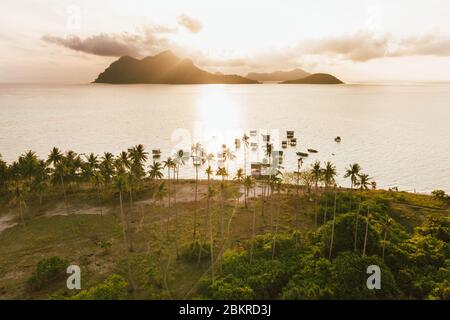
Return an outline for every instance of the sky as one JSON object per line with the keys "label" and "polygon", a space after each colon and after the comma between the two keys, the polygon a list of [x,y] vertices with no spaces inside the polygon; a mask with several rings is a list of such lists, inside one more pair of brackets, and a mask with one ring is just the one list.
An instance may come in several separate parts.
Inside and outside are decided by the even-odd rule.
{"label": "sky", "polygon": [[450,0],[317,0],[313,1],[293,0],[140,0],[1,0],[0,5],[0,82],[40,82],[83,83],[92,81],[112,62],[124,54],[140,58],[169,49],[181,57],[191,59],[201,68],[210,71],[245,75],[249,72],[266,72],[299,68],[309,72],[329,72],[348,82],[435,81],[450,81]]}

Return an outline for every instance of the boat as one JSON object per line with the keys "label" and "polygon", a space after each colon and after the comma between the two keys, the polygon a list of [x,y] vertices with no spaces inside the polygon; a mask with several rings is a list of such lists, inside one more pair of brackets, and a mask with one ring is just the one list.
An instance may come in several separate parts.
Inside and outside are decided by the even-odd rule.
{"label": "boat", "polygon": [[152,155],[154,159],[156,159],[160,158],[161,154],[161,153],[160,149],[155,149],[153,150],[152,151]]}
{"label": "boat", "polygon": [[340,143],[341,142],[341,138],[342,137],[338,136],[333,140],[337,143]]}
{"label": "boat", "polygon": [[294,138],[294,131],[287,131],[287,139],[291,139]]}
{"label": "boat", "polygon": [[288,145],[287,141],[282,141],[282,148],[287,148],[287,143]]}
{"label": "boat", "polygon": [[314,149],[308,149],[306,150],[310,153],[318,153],[318,151]]}
{"label": "boat", "polygon": [[249,134],[250,132],[250,136],[256,136],[257,134],[257,130],[250,130]]}
{"label": "boat", "polygon": [[296,138],[292,138],[290,141],[290,145],[292,146],[296,146],[297,144],[297,139]]}
{"label": "boat", "polygon": [[258,143],[254,142],[251,142],[250,145],[252,149],[257,149],[258,147]]}
{"label": "boat", "polygon": [[297,152],[296,155],[300,157],[307,157],[310,155],[307,153],[301,152]]}

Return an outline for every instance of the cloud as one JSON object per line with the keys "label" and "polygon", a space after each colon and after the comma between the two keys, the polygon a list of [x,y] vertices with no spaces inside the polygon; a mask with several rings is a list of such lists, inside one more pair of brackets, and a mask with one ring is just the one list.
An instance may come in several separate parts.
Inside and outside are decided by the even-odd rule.
{"label": "cloud", "polygon": [[335,56],[342,59],[357,62],[363,62],[379,58],[387,57],[424,56],[450,56],[450,36],[437,33],[430,33],[418,36],[414,36],[399,38],[394,37],[389,34],[376,35],[367,31],[360,31],[354,34],[316,40],[307,40],[299,43],[297,49],[299,53],[317,55]]}
{"label": "cloud", "polygon": [[83,39],[78,36],[73,35],[65,37],[61,37],[48,35],[43,35],[42,40],[48,43],[57,45],[80,52],[101,56],[108,56],[117,57],[127,55],[135,57],[141,57],[149,54],[156,53],[165,49],[170,46],[169,41],[165,34],[176,32],[176,28],[172,28],[164,26],[144,26],[135,33],[117,33],[109,34],[103,33],[91,36]]}
{"label": "cloud", "polygon": [[137,46],[135,37],[124,35],[117,35],[99,34],[83,39],[77,36],[59,37],[47,35],[43,36],[42,38],[45,42],[62,46],[77,51],[102,56],[122,56],[126,55],[135,56],[139,55],[140,50]]}
{"label": "cloud", "polygon": [[188,16],[184,14],[182,14],[178,17],[177,21],[179,25],[184,27],[193,33],[197,33],[201,31],[202,29],[202,25],[200,21],[194,18]]}

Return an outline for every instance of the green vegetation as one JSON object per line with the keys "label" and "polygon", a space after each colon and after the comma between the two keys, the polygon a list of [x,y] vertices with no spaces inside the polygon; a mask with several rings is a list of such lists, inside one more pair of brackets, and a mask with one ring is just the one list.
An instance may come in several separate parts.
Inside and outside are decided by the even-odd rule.
{"label": "green vegetation", "polygon": [[[214,299],[450,299],[450,209],[447,195],[435,191],[431,196],[394,191],[375,190],[373,180],[356,164],[350,165],[344,174],[351,184],[351,189],[338,188],[335,183],[336,169],[332,163],[316,163],[301,170],[301,157],[297,173],[282,172],[278,167],[257,181],[240,168],[235,174],[229,172],[227,163],[235,158],[232,150],[224,150],[224,164],[214,169],[214,157],[196,143],[191,150],[191,159],[185,157],[182,151],[161,163],[155,161],[147,167],[148,154],[140,144],[116,156],[106,152],[102,157],[92,154],[83,157],[70,150],[64,154],[54,147],[46,161],[39,159],[31,150],[9,165],[0,160],[0,217],[15,214],[11,225],[0,232],[0,299],[175,299],[191,298]],[[65,285],[66,269],[69,264],[79,265],[82,273],[82,291],[68,290]],[[368,265],[379,265],[382,272],[381,290],[369,290],[366,286]],[[180,169],[190,163],[195,168],[195,180],[178,179]],[[266,145],[266,156],[271,159],[271,144]]]}
{"label": "green vegetation", "polygon": [[36,269],[28,280],[27,283],[31,290],[37,290],[42,289],[43,286],[56,280],[61,278],[65,274],[67,266],[69,265],[67,260],[56,257],[52,257],[41,260],[37,263]]}

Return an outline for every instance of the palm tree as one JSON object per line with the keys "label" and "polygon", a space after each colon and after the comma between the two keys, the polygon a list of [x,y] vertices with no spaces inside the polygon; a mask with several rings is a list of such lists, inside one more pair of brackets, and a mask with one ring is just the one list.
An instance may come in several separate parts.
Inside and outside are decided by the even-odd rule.
{"label": "palm tree", "polygon": [[251,176],[246,176],[244,180],[244,192],[245,198],[244,196],[245,202],[245,208],[249,207],[248,206],[247,201],[249,193],[249,192],[255,185],[254,178]]}
{"label": "palm tree", "polygon": [[[163,181],[162,183],[160,183],[155,194],[155,198],[156,200],[159,204],[161,206],[164,198],[167,194],[167,190]],[[161,211],[160,216],[160,261],[161,259],[163,248],[163,216]]]}
{"label": "palm tree", "polygon": [[217,175],[222,177],[222,181],[220,185],[221,203],[221,214],[220,223],[221,243],[221,247],[223,246],[224,242],[224,219],[225,211],[224,207],[225,195],[225,177],[229,176],[227,170],[223,167],[221,167],[217,169],[216,174]]}
{"label": "palm tree", "polygon": [[359,188],[361,190],[368,190],[371,184],[370,180],[373,179],[367,174],[361,174],[357,176],[359,176],[359,179],[356,184]]}
{"label": "palm tree", "polygon": [[335,186],[334,195],[334,203],[333,216],[332,227],[331,238],[329,254],[329,260],[331,260],[332,251],[334,239],[334,235],[336,216],[336,203],[337,199],[336,188]]}
{"label": "palm tree", "polygon": [[24,227],[25,227],[25,221],[24,219],[23,210],[26,206],[26,200],[27,188],[24,184],[19,182],[15,182],[12,186],[10,191],[12,196],[10,202],[11,206],[16,206],[18,210],[19,216]]}
{"label": "palm tree", "polygon": [[149,173],[150,179],[154,180],[158,179],[162,179],[164,175],[162,171],[163,169],[163,168],[160,162],[153,161],[153,164],[149,166],[150,170]]}
{"label": "palm tree", "polygon": [[228,172],[225,167],[221,167],[217,169],[216,174],[217,176],[221,176],[222,178],[222,182],[224,182],[225,178],[226,177],[228,176]]}
{"label": "palm tree", "polygon": [[[210,249],[211,277],[213,285],[214,283],[214,260],[213,249],[214,245],[213,236],[213,230],[212,215],[210,211],[210,202],[211,198],[213,198],[215,194],[215,190],[211,187],[208,184],[207,202],[207,206],[206,211],[208,219],[208,224],[210,243]],[[207,169],[208,181],[210,176],[212,174],[212,170]],[[211,169],[210,167],[207,168]]]}
{"label": "palm tree", "polygon": [[[277,206],[276,216],[275,219],[276,219],[275,226],[275,233],[273,237],[272,252],[272,260],[274,260],[276,247],[276,240],[278,233],[279,218],[280,208],[280,201],[282,200],[279,200]],[[279,194],[283,186],[283,181],[281,178],[277,177],[275,177],[277,190],[278,190],[278,194]]]}
{"label": "palm tree", "polygon": [[316,161],[312,166],[311,170],[311,174],[315,185],[315,226],[317,227],[318,222],[318,218],[317,215],[318,215],[317,208],[318,188],[319,181],[323,180],[322,179],[322,175],[323,171],[320,164],[320,161]]}
{"label": "palm tree", "polygon": [[[163,167],[166,168],[167,168],[168,176],[168,205],[169,211],[170,213],[171,203],[171,195],[170,190],[171,192],[171,187],[170,183],[171,183],[170,173],[172,169],[176,168],[176,164],[175,163],[170,156],[167,160],[163,161]],[[169,224],[170,218],[169,214],[167,218],[166,229],[166,237],[168,237],[169,229]]]}
{"label": "palm tree", "polygon": [[47,167],[47,163],[43,160],[39,160],[36,166],[35,173],[35,179],[33,180],[32,189],[39,194],[39,208],[40,206],[41,208],[42,204],[43,193],[48,186],[48,180],[50,172],[49,168]]}
{"label": "palm tree", "polygon": [[176,163],[176,181],[178,184],[179,176],[179,170],[181,166],[185,165],[185,161],[184,152],[182,149],[179,149],[176,153],[174,162]]}
{"label": "palm tree", "polygon": [[382,250],[382,259],[384,262],[385,253],[385,249],[387,236],[387,232],[393,221],[393,219],[389,217],[388,217],[385,222],[385,223],[383,227],[384,231],[383,243]]}
{"label": "palm tree", "polygon": [[359,172],[360,174],[361,169],[360,165],[357,163],[353,163],[355,164],[350,164],[348,168],[346,170],[346,174],[345,172],[344,178],[350,178],[351,184],[350,204],[350,212],[352,209],[352,199],[353,187],[357,184],[358,180]]}
{"label": "palm tree", "polygon": [[137,145],[128,149],[128,157],[130,166],[129,170],[130,180],[130,201],[132,206],[132,192],[135,180],[140,184],[141,180],[145,175],[145,171],[144,166],[145,163],[148,158],[148,152],[146,152],[144,147],[141,143]]}
{"label": "palm tree", "polygon": [[127,216],[125,214],[123,207],[123,192],[127,189],[128,185],[128,178],[124,166],[119,159],[116,163],[116,174],[114,177],[114,184],[119,192],[119,198],[120,210],[122,222],[122,227],[124,243],[127,251],[128,252],[132,251],[132,246],[129,240],[128,235],[129,229]]}
{"label": "palm tree", "polygon": [[236,159],[236,155],[230,148],[226,148],[223,153],[223,157],[225,162],[226,162],[227,168],[227,172],[229,172],[229,163],[230,161],[234,161]]}
{"label": "palm tree", "polygon": [[364,241],[362,257],[365,257],[366,253],[367,240],[368,234],[369,225],[371,217],[370,210],[369,206],[367,206],[367,212],[366,225]]}
{"label": "palm tree", "polygon": [[179,222],[178,219],[177,195],[177,189],[179,173],[180,166],[184,165],[185,164],[184,157],[184,152],[182,149],[178,150],[175,156],[175,160],[174,161],[175,165],[173,169],[174,171],[174,180],[176,174],[176,181],[174,185],[174,196],[175,216],[175,243],[177,259],[179,256],[178,235]]}
{"label": "palm tree", "polygon": [[[325,167],[326,168],[322,169],[322,178],[324,182],[325,186],[325,191],[327,192],[330,185],[334,184],[335,182],[335,176],[337,175],[336,168],[330,161],[325,162]],[[327,219],[328,203],[328,197],[326,197],[325,211],[324,214],[324,223],[325,223]]]}
{"label": "palm tree", "polygon": [[108,184],[110,183],[113,177],[115,172],[114,169],[114,158],[113,154],[109,152],[105,152],[103,156],[102,155],[102,160],[100,164],[100,170],[105,180],[105,183]]}
{"label": "palm tree", "polygon": [[249,144],[249,136],[245,133],[244,132],[242,139],[242,141],[244,145],[244,175],[247,176],[247,152]]}
{"label": "palm tree", "polygon": [[168,177],[168,205],[169,209],[171,205],[171,198],[170,193],[171,189],[170,187],[171,177],[170,173],[171,171],[176,165],[172,159],[171,157],[167,158],[168,159],[162,162],[163,166],[163,168],[167,169]]}
{"label": "palm tree", "polygon": [[66,169],[63,163],[64,157],[60,150],[56,147],[54,147],[50,152],[48,156],[47,163],[53,165],[54,173],[59,176],[62,188],[63,188],[63,192],[65,204],[66,211],[68,210],[67,205],[67,198],[65,186],[64,181],[64,177],[66,170]]}
{"label": "palm tree", "polygon": [[[239,187],[243,182],[245,177],[244,174],[244,170],[241,168],[239,168],[236,173],[235,177],[232,179],[237,182],[238,182]],[[246,199],[245,193],[245,189],[244,192],[244,196]],[[239,202],[239,197],[238,199],[238,204]],[[246,200],[245,201],[246,203]]]}
{"label": "palm tree", "polygon": [[358,231],[359,215],[361,207],[361,203],[359,203],[357,213],[356,211],[355,220],[355,226],[354,243],[354,251],[357,251],[357,239]]}
{"label": "palm tree", "polygon": [[117,160],[119,160],[121,164],[122,168],[126,171],[124,172],[128,177],[128,182],[127,187],[129,192],[130,198],[130,208],[134,207],[133,206],[132,189],[133,182],[133,177],[131,171],[131,163],[130,161],[128,152],[124,151],[122,151],[118,156]]}
{"label": "palm tree", "polygon": [[201,165],[202,165],[204,160],[202,156],[204,154],[204,150],[202,145],[198,142],[191,147],[193,165],[195,168],[196,175],[195,180],[195,203],[194,218],[193,239],[195,243],[197,231],[197,207],[198,201],[197,203],[198,195],[198,170]]}
{"label": "palm tree", "polygon": [[103,176],[100,172],[94,172],[91,178],[91,183],[93,184],[97,191],[98,202],[101,207],[100,208],[100,212],[101,216],[103,212],[103,209],[101,205],[102,204],[101,193],[101,189],[103,186],[105,182],[105,180]]}
{"label": "palm tree", "polygon": [[331,185],[335,183],[335,178],[337,175],[336,166],[329,161],[328,160],[325,164],[325,168],[323,170],[323,178],[325,186],[325,188],[327,188]]}

